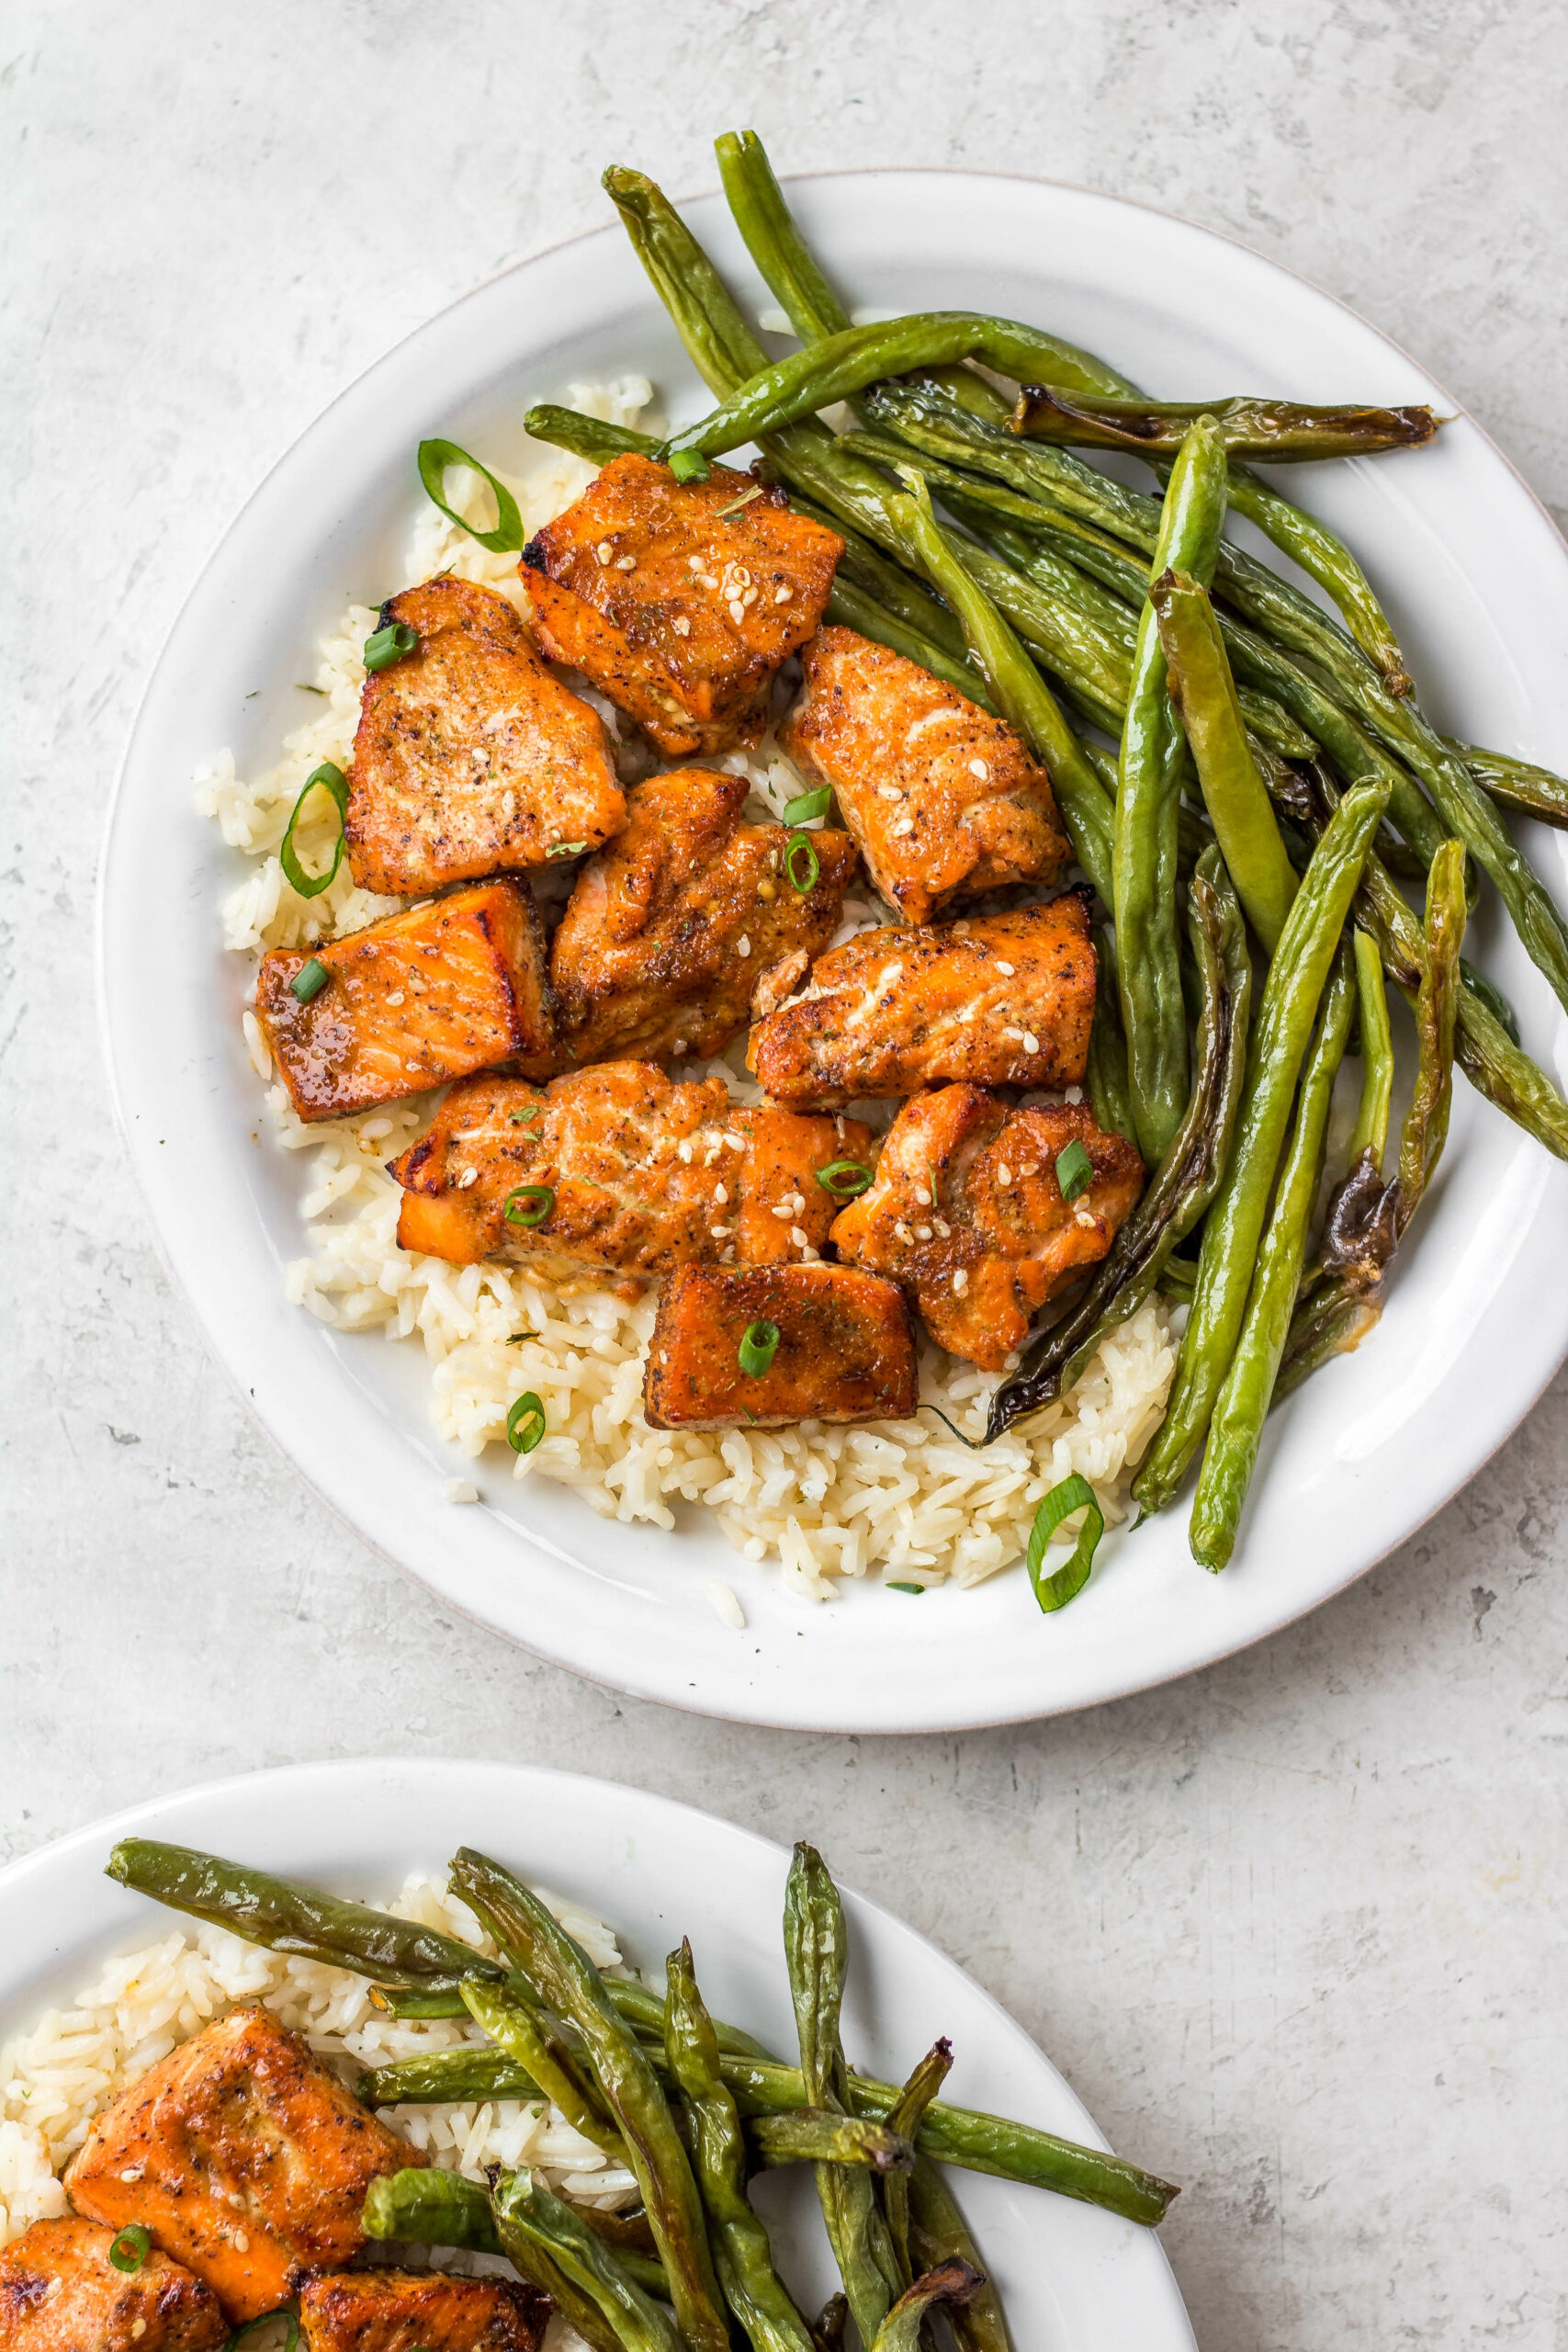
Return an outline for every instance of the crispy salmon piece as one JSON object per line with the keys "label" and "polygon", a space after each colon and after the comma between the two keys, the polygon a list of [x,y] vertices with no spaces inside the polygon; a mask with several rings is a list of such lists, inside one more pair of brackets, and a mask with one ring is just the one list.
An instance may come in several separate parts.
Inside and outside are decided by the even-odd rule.
{"label": "crispy salmon piece", "polygon": [[[459,890],[309,950],[273,950],[262,956],[255,1011],[298,1114],[307,1121],[344,1116],[516,1057],[548,1053],[554,1032],[542,926],[527,883],[502,879]],[[302,1003],[290,985],[310,960],[326,968],[327,983]]]}
{"label": "crispy salmon piece", "polygon": [[834,533],[791,511],[784,493],[719,467],[706,482],[679,483],[667,468],[639,455],[613,458],[577,503],[538,534],[523,552],[522,570],[546,652],[580,669],[671,757],[716,751],[761,737],[773,674],[818,628],[844,543]]}
{"label": "crispy salmon piece", "polygon": [[[810,889],[798,893],[784,869],[792,837],[782,825],[741,822],[749,786],[745,778],[694,767],[652,777],[629,793],[627,828],[581,872],[551,949],[551,977],[558,1008],[556,1055],[530,1068],[534,1075],[606,1057],[713,1057],[746,1027],[757,981],[789,957],[802,972],[833,935],[859,855],[847,832],[818,831],[807,837],[818,868]],[[812,870],[803,853],[790,851],[796,874]]]}
{"label": "crispy salmon piece", "polygon": [[474,2279],[440,2274],[378,2270],[312,2279],[303,2287],[299,2301],[300,2337],[306,2352],[538,2352],[550,2306],[532,2287],[499,2278]]}
{"label": "crispy salmon piece", "polygon": [[210,2290],[182,2267],[153,2248],[129,2275],[107,2259],[117,2233],[79,2216],[35,2222],[0,2254],[0,2344],[9,2352],[206,2352],[229,2342],[230,2325]]}
{"label": "crispy salmon piece", "polygon": [[1048,903],[950,924],[863,931],[814,963],[807,989],[758,1023],[750,1041],[748,1063],[770,1096],[782,1102],[823,1107],[870,1097],[908,1096],[932,1083],[963,1080],[984,1084],[1063,1089],[1084,1080],[1095,1001],[1096,966],[1086,894],[1075,889]]}
{"label": "crispy salmon piece", "polygon": [[[1143,1191],[1144,1165],[1133,1144],[1100,1129],[1087,1105],[1015,1109],[976,1085],[953,1084],[907,1102],[884,1140],[874,1184],[837,1217],[831,1239],[844,1258],[897,1281],[914,1298],[931,1337],[953,1354],[998,1372],[1023,1342],[1035,1314],[1065,1284],[1101,1259]],[[1092,1182],[1069,1203],[1064,1202],[1055,1171],[1057,1157],[1077,1138],[1092,1162]]]}
{"label": "crispy salmon piece", "polygon": [[148,2071],[96,2119],[65,2177],[77,2211],[115,2229],[141,2221],[161,2247],[207,2284],[236,2324],[259,2315],[290,2299],[310,2272],[344,2267],[366,2246],[359,2216],[369,2182],[379,2175],[428,2161],[349,2095],[299,2036],[261,2007],[245,2006],[212,2024]]}
{"label": "crispy salmon piece", "polygon": [[349,784],[346,842],[352,876],[364,888],[389,895],[419,894],[501,870],[544,866],[551,857],[598,847],[625,823],[625,807],[598,716],[560,682],[538,657],[515,610],[494,590],[447,576],[395,595],[382,609],[383,624],[404,623],[418,632],[418,650],[366,680]]}
{"label": "crispy salmon piece", "polygon": [[799,767],[835,792],[842,820],[855,837],[877,888],[907,922],[922,924],[949,901],[1017,884],[1047,885],[1062,875],[1072,858],[1048,776],[1016,732],[907,658],[845,628],[822,628],[802,654],[806,690],[780,730],[780,741]]}
{"label": "crispy salmon piece", "polygon": [[[588,1267],[650,1280],[690,1261],[757,1263],[821,1251],[838,1204],[816,1173],[843,1157],[871,1161],[871,1134],[855,1121],[746,1108],[732,1102],[721,1079],[676,1083],[651,1063],[618,1061],[592,1065],[540,1088],[521,1080],[488,1076],[463,1081],[449,1093],[425,1136],[392,1163],[391,1171],[405,1190],[398,1228],[399,1246],[466,1264],[496,1255],[534,1267],[546,1279],[570,1278]],[[506,1204],[529,1186],[548,1189],[548,1209],[537,1226],[507,1219]],[[538,1193],[514,1204],[529,1216],[544,1204]]]}
{"label": "crispy salmon piece", "polygon": [[[905,1302],[897,1284],[852,1266],[816,1263],[725,1271],[693,1265],[683,1268],[662,1287],[645,1377],[644,1408],[648,1423],[661,1430],[776,1426],[809,1419],[838,1422],[908,1419],[917,1407],[918,1381],[914,1340]],[[739,1351],[744,1334],[759,1320],[776,1326],[779,1342],[767,1370],[751,1375],[741,1368]]]}

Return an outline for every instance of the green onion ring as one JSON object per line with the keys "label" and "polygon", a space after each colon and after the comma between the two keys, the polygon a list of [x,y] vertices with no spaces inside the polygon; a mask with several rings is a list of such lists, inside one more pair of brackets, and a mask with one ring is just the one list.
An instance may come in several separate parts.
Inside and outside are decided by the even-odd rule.
{"label": "green onion ring", "polygon": [[783,821],[787,826],[798,826],[826,816],[831,802],[831,787],[824,786],[790,800],[783,809]]}
{"label": "green onion ring", "polygon": [[[784,854],[784,871],[790,887],[801,897],[808,895],[818,881],[820,871],[819,860],[808,835],[796,831],[791,837]],[[799,878],[795,869],[796,859],[803,856],[806,862],[806,878]]]}
{"label": "green onion ring", "polygon": [[328,968],[318,957],[310,956],[299,968],[289,984],[289,989],[301,1005],[308,1005],[325,988],[330,978]]}
{"label": "green onion ring", "polygon": [[856,1198],[869,1189],[874,1180],[872,1169],[863,1162],[843,1158],[815,1171],[817,1182],[835,1199],[847,1201]]}
{"label": "green onion ring", "polygon": [[1081,1141],[1075,1137],[1070,1140],[1055,1159],[1055,1176],[1064,1204],[1069,1204],[1092,1183],[1094,1173],[1093,1161]]}
{"label": "green onion ring", "polygon": [[553,1188],[544,1185],[524,1185],[508,1193],[502,1211],[504,1221],[527,1227],[536,1227],[543,1224],[554,1209],[556,1197]]}
{"label": "green onion ring", "polygon": [[366,640],[362,654],[363,665],[368,673],[378,673],[405,659],[417,650],[419,642],[418,633],[408,623],[397,622],[382,626]]}
{"label": "green onion ring", "polygon": [[[344,854],[349,788],[346,776],[335,763],[327,761],[309,776],[296,801],[279,849],[279,860],[288,881],[298,895],[310,899],[326,889],[335,877]],[[337,808],[339,825],[331,865],[321,876],[312,877],[302,868],[293,844],[294,832],[308,797],[318,786],[327,791]]]}
{"label": "green onion ring", "polygon": [[513,1450],[521,1454],[531,1453],[542,1442],[547,1430],[547,1421],[542,1401],[536,1392],[526,1391],[517,1397],[509,1409],[506,1421],[506,1438]]}
{"label": "green onion ring", "polygon": [[[1040,1609],[1047,1614],[1064,1607],[1079,1593],[1089,1576],[1095,1551],[1104,1531],[1104,1520],[1090,1486],[1081,1475],[1075,1474],[1051,1489],[1040,1502],[1031,1532],[1026,1559],[1029,1577]],[[1048,1577],[1042,1577],[1042,1566],[1049,1540],[1061,1521],[1082,1508],[1087,1513],[1075,1550],[1067,1561]]]}
{"label": "green onion ring", "polygon": [[113,2267],[124,2274],[132,2275],[141,2269],[152,2247],[152,2233],[146,2226],[138,2222],[131,2222],[119,2231],[113,2240],[108,2250],[108,2257]]}
{"label": "green onion ring", "polygon": [[929,1588],[917,1583],[906,1581],[889,1580],[885,1589],[918,1596],[923,1594]]}
{"label": "green onion ring", "polygon": [[[434,503],[452,521],[486,548],[495,552],[522,550],[527,538],[514,498],[487,468],[458,446],[442,437],[421,441],[418,451],[418,469],[423,485]],[[447,503],[444,495],[446,470],[456,465],[466,466],[483,476],[495,496],[498,512],[498,526],[489,532],[475,529]]]}
{"label": "green onion ring", "polygon": [[780,1333],[777,1325],[764,1317],[752,1322],[744,1332],[738,1350],[738,1361],[740,1371],[750,1378],[761,1378],[770,1370],[780,1341]]}
{"label": "green onion ring", "polygon": [[590,846],[585,839],[573,842],[558,841],[551,844],[547,851],[547,857],[551,858],[579,855]]}
{"label": "green onion ring", "polygon": [[674,451],[669,460],[670,469],[676,481],[682,482],[706,481],[710,477],[711,468],[707,458],[698,450],[690,448]]}

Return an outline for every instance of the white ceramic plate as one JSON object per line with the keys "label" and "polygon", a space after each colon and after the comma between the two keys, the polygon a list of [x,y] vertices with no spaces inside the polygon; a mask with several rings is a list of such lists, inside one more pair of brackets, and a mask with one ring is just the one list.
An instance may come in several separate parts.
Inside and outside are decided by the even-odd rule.
{"label": "white ceramic plate", "polygon": [[[479,1467],[481,1508],[452,1509],[443,1482],[470,1466],[433,1435],[423,1351],[332,1333],[284,1301],[281,1265],[301,1250],[299,1157],[271,1149],[239,1026],[244,961],[220,951],[217,906],[240,864],[192,809],[186,778],[230,744],[243,774],[268,763],[299,710],[291,682],[350,594],[375,603],[416,510],[415,442],[438,431],[504,465],[523,459],[521,415],[572,379],[643,369],[680,417],[707,405],[618,226],[541,255],[466,298],[389,354],[327,412],[267,480],[225,538],[170,637],[139,718],[110,821],[100,903],[103,1015],[120,1117],[163,1250],[216,1355],[302,1476],[370,1543],[452,1605],[555,1662],[631,1692],[735,1718],[815,1728],[932,1729],[1032,1716],[1096,1702],[1190,1669],[1257,1639],[1325,1599],[1409,1534],[1473,1474],[1536,1398],[1568,1347],[1568,1173],[1459,1083],[1448,1156],[1373,1341],[1316,1379],[1269,1423],[1238,1556],[1219,1579],[1193,1566],[1180,1508],[1117,1547],[1072,1609],[1042,1620],[1021,1572],[914,1601],[852,1587],[840,1605],[803,1611],[692,1510],[676,1535],[607,1524],[546,1479],[515,1487],[502,1449]],[[1050,324],[1169,395],[1242,390],[1455,405],[1404,355],[1339,304],[1240,246],[1150,210],[1077,190],[985,175],[892,172],[807,179],[794,187],[806,231],[857,306],[985,308]],[[1465,737],[1568,766],[1568,556],[1547,518],[1479,429],[1461,416],[1429,450],[1292,473],[1301,493],[1351,539],[1387,598],[1435,719]],[[1469,943],[1518,1006],[1529,1046],[1561,1078],[1568,1069],[1568,1023],[1515,943],[1488,914]],[[768,304],[717,198],[688,207],[692,225],[755,309]],[[1568,906],[1566,839],[1531,827],[1530,851]],[[729,1632],[703,1599],[715,1574],[739,1590],[750,1630]]]}
{"label": "white ceramic plate", "polygon": [[[154,1939],[174,1916],[102,1875],[115,1838],[134,1833],[196,1846],[370,1900],[386,1900],[411,1869],[438,1867],[463,1843],[477,1846],[609,1922],[629,1963],[658,1972],[673,1943],[690,1935],[708,2005],[783,2052],[795,2046],[780,1934],[786,1849],[650,1792],[539,1769],[417,1759],[307,1764],[231,1780],[152,1803],[72,1835],[0,1872],[0,2042],[84,1985],[105,1957]],[[1093,2208],[976,2174],[952,2176],[1021,2346],[1043,2352],[1193,2352],[1194,2339],[1163,2249],[1152,2232]],[[1100,2149],[1107,2144],[1081,2103],[1021,2029],[953,1962],[878,1905],[846,1893],[853,1957],[845,2015],[845,2047],[862,2069],[898,2080],[941,2033],[954,2043],[952,2097]],[[804,2302],[815,2310],[836,2284],[809,2182],[771,2175],[761,2188],[782,2267]]]}

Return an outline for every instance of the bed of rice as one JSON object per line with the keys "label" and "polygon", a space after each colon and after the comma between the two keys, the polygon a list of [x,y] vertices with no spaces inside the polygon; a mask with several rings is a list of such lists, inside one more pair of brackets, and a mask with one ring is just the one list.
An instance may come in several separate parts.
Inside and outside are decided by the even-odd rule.
{"label": "bed of rice", "polygon": [[[347,1971],[264,1951],[217,1928],[192,1924],[107,1962],[95,1982],[0,2049],[0,2248],[37,2221],[54,2218],[69,2210],[61,2173],[101,2109],[177,2045],[241,2002],[260,2002],[298,2032],[352,2085],[363,2068],[484,2038],[476,2027],[454,2020],[399,2022],[371,2006],[367,1980]],[[506,2100],[444,2107],[382,2109],[382,2120],[443,2166],[480,2179],[487,2165],[528,2166],[568,2199],[611,2209],[635,2200],[636,2183],[547,2103]],[[447,1892],[445,1880],[416,1872],[386,1907],[494,1953],[476,1917]],[[539,1893],[600,1968],[625,1973],[615,1934],[604,1923],[540,1889]],[[510,2274],[509,2265],[483,2256],[451,2256],[447,2267]],[[564,2352],[581,2340],[561,2326],[550,2338]],[[399,2261],[425,2259],[421,2253],[400,2249]],[[246,2345],[269,2352],[260,2333]]]}
{"label": "bed of rice", "polygon": [[[286,1270],[289,1297],[334,1329],[422,1340],[432,1366],[435,1427],[471,1458],[503,1439],[508,1405],[531,1389],[546,1406],[549,1433],[532,1453],[512,1457],[516,1478],[550,1477],[571,1487],[602,1516],[674,1528],[679,1503],[703,1505],[748,1559],[776,1559],[787,1590],[817,1601],[872,1570],[906,1582],[974,1584],[1021,1558],[1039,1498],[1075,1471],[1089,1478],[1110,1526],[1128,1517],[1130,1476],[1161,1414],[1176,1358],[1168,1308],[1156,1297],[1106,1342],[1078,1385],[1030,1435],[972,1452],[926,1409],[915,1420],[842,1429],[811,1422],[781,1430],[674,1434],[648,1429],[640,1404],[644,1356],[655,1313],[650,1294],[631,1304],[589,1283],[551,1287],[513,1265],[454,1266],[397,1248],[399,1190],[383,1165],[423,1129],[434,1098],[415,1098],[360,1119],[306,1125],[293,1112],[252,1012],[244,1032],[281,1147],[314,1155],[300,1205],[309,1250]],[[229,752],[196,778],[197,805],[255,865],[222,909],[225,945],[245,956],[359,928],[400,904],[356,888],[344,864],[325,893],[305,901],[288,885],[276,852],[303,780],[324,760],[347,764],[359,714],[362,646],[376,616],[355,605],[321,646],[311,717],[285,741],[281,762],[254,783],[240,779]],[[414,526],[400,587],[449,570],[492,586],[526,612],[513,556],[491,554],[430,505]],[[926,1346],[920,1396],[967,1437],[980,1436],[998,1379]],[[512,487],[528,529],[536,530],[579,494],[593,469],[553,450]],[[754,755],[731,754],[725,763],[750,776],[758,800],[775,814],[802,786],[769,735]],[[644,379],[570,389],[573,404],[615,422],[632,422],[653,396]],[[651,764],[642,743],[623,738],[612,707],[577,681],[604,718],[627,781]],[[723,1063],[691,1068],[693,1077],[719,1072],[738,1098],[756,1100],[739,1044]],[[327,863],[331,823],[296,835],[308,865]],[[842,935],[887,917],[876,903],[849,903]],[[736,1597],[719,1582],[708,1589],[722,1616],[744,1623]],[[455,1502],[478,1498],[472,1484],[455,1479],[446,1489]]]}

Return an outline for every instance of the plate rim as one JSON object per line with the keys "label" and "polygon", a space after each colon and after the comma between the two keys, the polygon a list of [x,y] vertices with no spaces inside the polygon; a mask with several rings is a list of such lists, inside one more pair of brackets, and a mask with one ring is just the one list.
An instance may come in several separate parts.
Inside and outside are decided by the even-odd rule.
{"label": "plate rim", "polygon": [[[201,596],[229,539],[304,443],[326,419],[420,338],[473,300],[525,269],[614,231],[610,222],[581,229],[527,253],[472,284],[389,345],[334,393],[273,461],[211,542],[149,666],[105,809],[94,880],[94,1005],[116,1128],[133,1176],[158,1261],[210,1358],[296,1478],[361,1544],[442,1606],[492,1636],[597,1687],[717,1721],[840,1736],[893,1736],[979,1729],[1052,1718],[1130,1698],[1201,1672],[1273,1637],[1337,1598],[1405,1544],[1479,1476],[1534,1409],[1568,1357],[1568,1325],[1556,1355],[1477,1462],[1372,1555],[1260,1630],[1244,1630],[1192,1658],[1070,1695],[1046,1694],[1042,1703],[869,1724],[863,1719],[807,1717],[758,1691],[739,1713],[734,1703],[675,1690],[657,1678],[627,1679],[581,1664],[539,1636],[503,1624],[436,1582],[365,1528],[299,1462],[219,1343],[173,1260],[135,1145],[113,1051],[107,970],[108,872],[122,798],[147,712],[172,642]],[[784,184],[941,178],[978,185],[1017,185],[1086,199],[1117,212],[1138,212],[1238,254],[1343,312],[1432,385],[1523,492],[1566,561],[1568,537],[1513,460],[1430,369],[1355,305],[1238,236],[1144,199],[1046,175],[944,164],[866,164],[784,174]],[[711,183],[675,199],[683,206],[723,196]],[[540,1544],[539,1537],[512,1530],[518,1542]]]}
{"label": "plate rim", "polygon": [[[449,1783],[454,1791],[482,1777],[510,1781],[517,1791],[544,1789],[569,1806],[575,1792],[592,1790],[597,1801],[649,1808],[660,1823],[677,1817],[692,1835],[740,1841],[776,1867],[782,1886],[790,1849],[774,1838],[663,1791],[534,1761],[412,1754],[304,1758],[192,1783],[148,1798],[71,1829],[0,1866],[0,1930],[10,1902],[23,1901],[55,1871],[73,1869],[107,1842],[163,1824],[163,1835],[178,1837],[178,1816],[185,1809],[271,1791],[304,1803],[316,1784],[336,1782],[348,1795],[382,1777],[401,1776],[416,1783]],[[891,1908],[834,1872],[853,1927],[870,1921],[892,1944],[907,1938],[958,1988],[961,1997],[978,2004],[997,2041],[1013,2052],[1021,2069],[1035,2068],[1077,2111],[1076,2133],[1083,2143],[1111,2154],[1111,2144],[1076,2089],[1020,2020],[950,1952]],[[1157,2259],[1149,2292],[1168,2298],[1173,2344],[1185,2327],[1193,2352],[1197,2342],[1179,2281],[1159,2231],[1125,2225],[1150,2244]],[[0,1956],[0,2017],[27,2000],[39,1971],[9,1982],[6,1960]],[[56,1972],[73,1964],[63,1941],[51,1966]],[[101,1940],[96,1930],[77,1939],[90,1956]],[[525,1842],[528,1812],[517,1808],[519,1843]]]}

